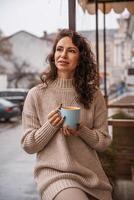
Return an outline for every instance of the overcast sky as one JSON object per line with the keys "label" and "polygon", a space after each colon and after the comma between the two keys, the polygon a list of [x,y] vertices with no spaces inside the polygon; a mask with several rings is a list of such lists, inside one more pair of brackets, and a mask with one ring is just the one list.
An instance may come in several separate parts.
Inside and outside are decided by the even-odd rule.
{"label": "overcast sky", "polygon": [[[68,28],[68,0],[0,0],[0,28],[6,36],[10,35],[16,32],[21,30],[25,30],[38,36],[42,36],[43,32],[43,31],[47,31],[49,33],[57,31],[58,28]],[[94,15],[90,16],[90,15],[86,13],[87,14],[84,13],[79,5],[77,5],[76,22],[76,29],[79,30],[91,30],[95,28],[95,17]],[[116,20],[119,15],[113,13],[106,15],[106,24],[107,28],[117,28],[118,24]],[[103,14],[99,15],[100,28],[103,28]]]}

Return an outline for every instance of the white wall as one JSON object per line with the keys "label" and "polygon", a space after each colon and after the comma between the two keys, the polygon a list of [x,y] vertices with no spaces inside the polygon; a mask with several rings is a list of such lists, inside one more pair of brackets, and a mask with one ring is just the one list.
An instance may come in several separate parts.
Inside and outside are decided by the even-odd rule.
{"label": "white wall", "polygon": [[4,89],[7,88],[7,75],[3,74],[0,74],[0,89]]}
{"label": "white wall", "polygon": [[[9,38],[9,40],[10,44],[11,42],[13,55],[23,61],[26,61],[31,66],[30,71],[33,72],[41,72],[47,65],[45,61],[46,58],[50,51],[52,44],[50,41],[44,40],[32,35],[27,33],[27,32],[22,31],[17,34]],[[28,70],[29,72],[29,69]]]}

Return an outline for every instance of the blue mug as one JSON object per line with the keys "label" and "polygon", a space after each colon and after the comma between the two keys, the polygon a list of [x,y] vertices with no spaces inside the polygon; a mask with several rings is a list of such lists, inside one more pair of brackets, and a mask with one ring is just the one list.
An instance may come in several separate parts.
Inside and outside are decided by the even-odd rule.
{"label": "blue mug", "polygon": [[80,109],[79,107],[71,106],[64,106],[66,107],[62,107],[59,109],[61,116],[65,118],[64,120],[63,127],[66,126],[74,129],[78,127],[77,126],[80,122]]}

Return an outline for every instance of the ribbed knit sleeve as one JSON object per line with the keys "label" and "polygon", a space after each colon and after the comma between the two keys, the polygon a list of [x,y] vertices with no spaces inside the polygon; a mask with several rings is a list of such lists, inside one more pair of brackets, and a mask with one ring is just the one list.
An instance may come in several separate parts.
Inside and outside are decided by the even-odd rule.
{"label": "ribbed knit sleeve", "polygon": [[111,143],[112,139],[108,132],[107,114],[107,110],[104,99],[100,91],[97,91],[97,93],[94,98],[94,104],[93,102],[94,110],[93,121],[93,125],[92,129],[90,129],[87,127],[83,125],[81,127],[79,132],[79,136],[92,148],[99,151],[104,151]]}
{"label": "ribbed knit sleeve", "polygon": [[58,128],[53,127],[49,122],[50,121],[46,121],[42,126],[40,125],[37,113],[37,109],[36,100],[33,98],[38,96],[35,89],[33,88],[34,89],[30,90],[25,101],[22,116],[22,123],[24,130],[24,134],[21,140],[21,144],[23,148],[26,152],[31,154],[36,153],[42,150],[48,143],[54,135],[58,129]]}

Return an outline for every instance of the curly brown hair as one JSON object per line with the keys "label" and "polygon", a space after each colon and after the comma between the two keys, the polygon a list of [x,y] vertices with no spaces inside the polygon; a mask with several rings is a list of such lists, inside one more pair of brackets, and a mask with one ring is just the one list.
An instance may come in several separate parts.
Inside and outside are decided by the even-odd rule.
{"label": "curly brown hair", "polygon": [[[94,56],[89,43],[86,38],[85,38],[76,32],[68,29],[62,29],[58,34],[54,43],[52,50],[52,52],[48,55],[47,60],[48,60],[50,65],[50,69],[49,72],[44,72],[41,76],[41,80],[47,84],[49,80],[50,81],[54,81],[57,77],[57,69],[55,65],[54,55],[55,55],[56,48],[58,41],[64,37],[69,37],[71,38],[73,43],[79,50],[79,63],[75,70],[74,76],[74,80],[73,84],[76,91],[78,95],[78,101],[83,104],[85,108],[89,108],[92,102],[94,94],[97,89],[99,79],[97,67]],[[45,75],[45,80],[44,78]]]}

